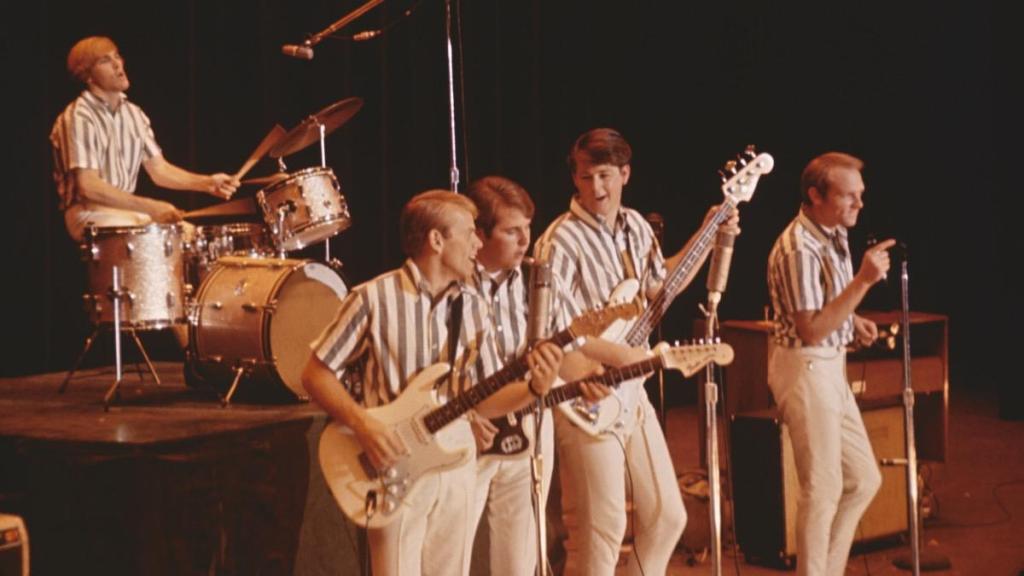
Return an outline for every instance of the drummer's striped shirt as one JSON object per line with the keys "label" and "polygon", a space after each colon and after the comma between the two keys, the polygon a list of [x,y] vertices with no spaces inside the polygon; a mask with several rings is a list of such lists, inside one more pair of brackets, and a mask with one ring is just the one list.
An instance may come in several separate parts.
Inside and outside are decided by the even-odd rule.
{"label": "drummer's striped shirt", "polygon": [[[821,310],[827,302],[834,300],[851,282],[853,274],[846,229],[840,225],[830,234],[815,223],[801,211],[779,236],[770,253],[768,261],[768,285],[774,312],[774,340],[784,347],[801,347],[807,344],[799,338],[793,316],[796,312]],[[840,327],[821,342],[812,345],[832,347],[844,346],[853,340],[854,332],[853,318],[851,314]]]}
{"label": "drummer's striped shirt", "polygon": [[87,90],[65,108],[54,124],[50,136],[54,157],[53,174],[61,200],[60,209],[66,209],[78,201],[70,174],[74,169],[95,169],[104,181],[126,192],[134,193],[142,162],[161,154],[148,118],[142,110],[123,95],[120,104],[112,109],[100,98]]}
{"label": "drummer's striped shirt", "polygon": [[419,371],[437,362],[448,362],[448,322],[454,299],[461,295],[463,300],[462,323],[455,359],[456,374],[454,388],[449,377],[439,384],[438,393],[449,398],[475,384],[496,370],[500,365],[491,328],[493,321],[489,307],[472,288],[454,285],[437,298],[432,296],[416,264],[410,259],[401,267],[355,287],[344,300],[335,319],[312,345],[315,355],[336,373],[351,365],[362,364],[362,401],[365,406],[372,407],[389,403],[397,397]]}

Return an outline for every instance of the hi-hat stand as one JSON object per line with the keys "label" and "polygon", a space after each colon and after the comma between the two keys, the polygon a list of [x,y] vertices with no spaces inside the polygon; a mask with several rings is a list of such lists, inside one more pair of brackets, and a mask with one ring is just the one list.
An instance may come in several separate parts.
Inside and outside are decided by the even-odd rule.
{"label": "hi-hat stand", "polygon": [[[115,380],[104,396],[104,409],[109,410],[111,401],[116,394],[123,379],[123,370],[121,344],[121,302],[127,294],[120,285],[120,269],[116,266],[112,266],[112,287],[108,290],[107,297],[112,301],[114,318],[112,324],[97,323],[91,335],[87,338],[82,351],[63,381],[57,393],[64,394],[73,376],[95,341],[97,336],[101,330],[112,329],[114,333],[115,357]],[[143,357],[156,384],[160,385],[160,379],[134,327],[129,324],[125,328],[132,336],[135,343]],[[143,376],[140,366],[136,362],[136,367],[141,381]]]}

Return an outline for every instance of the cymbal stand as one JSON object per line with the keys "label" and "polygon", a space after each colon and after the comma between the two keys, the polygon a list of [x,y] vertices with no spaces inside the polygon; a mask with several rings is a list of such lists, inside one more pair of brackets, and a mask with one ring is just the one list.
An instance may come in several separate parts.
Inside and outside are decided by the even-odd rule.
{"label": "cymbal stand", "polygon": [[284,248],[284,224],[288,214],[291,210],[287,204],[281,204],[276,211],[275,229],[271,231],[276,239],[277,254],[277,258],[282,259],[287,258],[287,254]]}
{"label": "cymbal stand", "polygon": [[[705,399],[705,421],[706,455],[708,471],[710,536],[711,550],[712,576],[722,576],[721,556],[721,503],[719,457],[717,422],[717,408],[719,388],[715,380],[713,364],[709,363],[706,368]],[[721,296],[720,292],[711,291],[708,295],[708,304],[705,310],[705,337],[707,342],[711,343],[715,342],[718,322],[717,306]]]}
{"label": "cymbal stand", "polygon": [[[326,129],[325,124],[318,120],[318,124],[321,156],[321,168],[327,168],[326,159],[326,150],[325,145]],[[330,242],[330,237],[324,239],[324,262],[329,264],[331,263]]]}

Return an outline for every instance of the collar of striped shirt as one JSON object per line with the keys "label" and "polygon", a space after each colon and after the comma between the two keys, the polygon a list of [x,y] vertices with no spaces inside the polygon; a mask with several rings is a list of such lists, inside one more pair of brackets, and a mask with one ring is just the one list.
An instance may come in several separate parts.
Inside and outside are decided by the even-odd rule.
{"label": "collar of striped shirt", "polygon": [[434,296],[431,291],[431,287],[425,278],[413,259],[408,258],[405,262],[402,268],[403,272],[409,277],[412,283],[420,292],[431,300],[431,307],[435,306],[444,299],[456,296],[464,290],[465,286],[462,282],[454,281],[438,294]]}
{"label": "collar of striped shirt", "polygon": [[803,226],[823,244],[830,244],[833,248],[841,257],[845,258],[848,253],[848,231],[844,226],[838,225],[830,232],[823,227],[808,216],[802,208],[798,213],[798,218]]}
{"label": "collar of striped shirt", "polygon": [[120,95],[118,106],[112,108],[107,103],[107,102],[95,94],[88,90],[84,90],[81,96],[91,107],[104,110],[111,114],[116,113],[127,100],[127,95],[121,92]]}
{"label": "collar of striped shirt", "polygon": [[625,212],[620,206],[613,224],[609,224],[603,216],[593,214],[586,210],[581,203],[579,203],[576,196],[573,196],[569,209],[572,214],[591,227],[599,230],[603,229],[610,232],[615,228],[625,228],[626,222]]}

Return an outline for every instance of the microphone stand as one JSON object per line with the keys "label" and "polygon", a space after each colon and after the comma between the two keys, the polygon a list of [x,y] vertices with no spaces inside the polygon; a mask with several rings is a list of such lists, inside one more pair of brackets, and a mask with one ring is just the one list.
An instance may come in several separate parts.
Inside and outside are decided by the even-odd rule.
{"label": "microphone stand", "polygon": [[[537,397],[534,407],[534,428],[533,449],[530,456],[531,464],[531,493],[536,531],[536,539],[537,575],[542,576],[549,576],[546,548],[546,515],[545,496],[543,484],[544,472],[544,465],[542,447],[542,430],[546,396]],[[548,296],[552,280],[550,264],[546,262],[530,259],[528,320],[527,331],[528,341],[531,348],[543,340],[546,335],[550,302]]]}
{"label": "microphone stand", "polygon": [[326,37],[338,30],[347,25],[384,1],[385,0],[370,0],[364,4],[330,25],[325,29],[310,36],[307,40],[302,43],[306,46],[311,47],[319,43]]}
{"label": "microphone stand", "polygon": [[[714,369],[711,362],[706,366],[705,399],[705,428],[709,494],[709,510],[712,575],[722,576],[721,557],[721,506],[717,416],[718,386],[714,379]],[[705,310],[705,338],[708,343],[715,342],[718,322],[717,309],[722,293],[715,291],[708,291],[708,304]]]}
{"label": "microphone stand", "polygon": [[450,140],[451,147],[450,154],[451,161],[450,166],[450,187],[452,191],[457,193],[460,178],[457,160],[456,123],[454,92],[454,81],[452,35],[452,23],[451,0],[445,0],[445,9],[446,53],[448,76],[449,118]]}
{"label": "microphone stand", "polygon": [[[911,378],[910,320],[909,313],[909,281],[907,259],[905,254],[901,264],[901,304],[903,384],[902,398],[904,409],[905,443],[906,459],[883,459],[882,465],[904,465],[906,469],[906,478],[908,497],[908,521],[910,528],[911,555],[909,559],[904,556],[895,557],[892,562],[897,567],[904,570],[911,570],[915,576],[919,576],[922,569],[920,546],[919,514],[918,509],[917,461],[914,422],[914,408],[915,398]],[[925,571],[950,569],[951,565],[947,558],[930,555],[925,564]]]}

